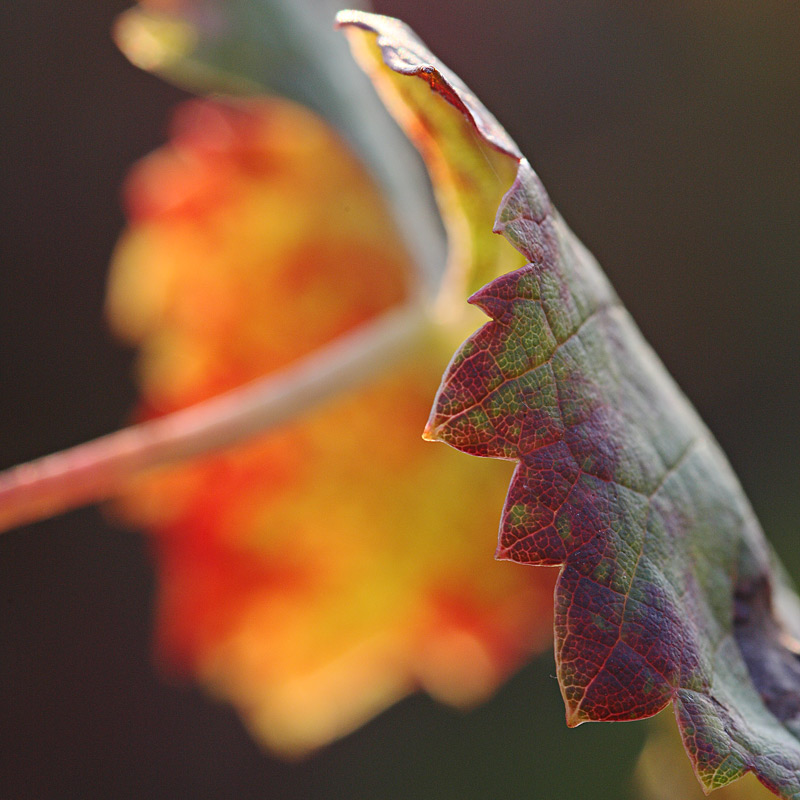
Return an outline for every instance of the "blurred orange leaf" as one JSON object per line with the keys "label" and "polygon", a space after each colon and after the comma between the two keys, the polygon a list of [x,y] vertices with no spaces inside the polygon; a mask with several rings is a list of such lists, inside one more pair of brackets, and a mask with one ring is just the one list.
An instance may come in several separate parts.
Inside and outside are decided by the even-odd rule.
{"label": "blurred orange leaf", "polygon": [[[469,321],[430,322],[409,353],[362,387],[339,394],[317,410],[243,446],[137,480],[122,504],[126,518],[151,530],[160,574],[159,646],[165,661],[196,672],[215,692],[235,702],[256,734],[276,750],[295,755],[342,735],[404,695],[421,687],[445,701],[465,706],[485,698],[513,669],[550,640],[552,577],[491,561],[499,508],[509,476],[507,465],[464,459],[448,449],[428,446],[419,438],[431,397],[452,348],[470,325]],[[244,103],[192,102],[177,113],[170,144],[143,161],[132,174],[126,194],[131,224],[115,253],[108,306],[116,330],[141,346],[140,369],[145,415],[165,414],[281,368],[347,330],[410,298],[416,276],[379,191],[337,137],[311,113],[286,101],[262,100]]]}

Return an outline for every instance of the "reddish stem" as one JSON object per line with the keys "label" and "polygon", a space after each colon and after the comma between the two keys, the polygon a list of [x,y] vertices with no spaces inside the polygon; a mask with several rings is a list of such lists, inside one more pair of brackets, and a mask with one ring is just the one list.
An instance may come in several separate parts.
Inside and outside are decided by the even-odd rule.
{"label": "reddish stem", "polygon": [[0,532],[115,495],[126,481],[143,471],[228,447],[273,427],[370,378],[408,351],[425,324],[426,316],[417,305],[394,310],[358,328],[281,371],[191,407],[0,472]]}

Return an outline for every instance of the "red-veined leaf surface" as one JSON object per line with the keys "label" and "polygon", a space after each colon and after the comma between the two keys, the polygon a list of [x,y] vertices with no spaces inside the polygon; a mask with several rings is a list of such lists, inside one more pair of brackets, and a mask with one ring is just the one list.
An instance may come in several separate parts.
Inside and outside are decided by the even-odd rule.
{"label": "red-veined leaf surface", "polygon": [[788,588],[742,490],[716,442],[644,340],[597,265],[556,212],[531,166],[473,94],[401,22],[375,15],[344,11],[339,18],[354,37],[378,48],[387,67],[410,80],[421,79],[465,116],[479,137],[513,163],[517,174],[500,206],[495,227],[527,259],[526,266],[492,281],[470,298],[491,320],[461,345],[445,375],[425,434],[467,453],[518,462],[503,511],[497,556],[524,564],[558,566],[555,620],[557,670],[570,726],[591,720],[632,720],[654,715],[672,701],[684,743],[702,785],[709,791],[753,770],[762,783],[783,798],[800,798],[800,668],[797,643],[789,633],[797,628],[797,598]]}

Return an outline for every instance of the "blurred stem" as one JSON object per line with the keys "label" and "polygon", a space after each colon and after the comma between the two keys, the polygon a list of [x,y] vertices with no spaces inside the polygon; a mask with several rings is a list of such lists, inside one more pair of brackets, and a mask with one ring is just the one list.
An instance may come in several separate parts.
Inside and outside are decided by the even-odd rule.
{"label": "blurred stem", "polygon": [[0,532],[116,495],[127,481],[152,468],[171,464],[237,444],[299,415],[344,390],[365,382],[411,351],[429,324],[428,312],[419,303],[395,309],[359,327],[278,372],[188,408],[119,431],[63,451],[0,472]]}

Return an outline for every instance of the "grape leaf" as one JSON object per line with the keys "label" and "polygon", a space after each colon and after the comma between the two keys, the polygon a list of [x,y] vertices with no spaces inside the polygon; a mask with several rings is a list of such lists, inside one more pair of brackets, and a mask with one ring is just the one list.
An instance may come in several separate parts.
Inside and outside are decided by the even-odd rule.
{"label": "grape leaf", "polygon": [[[243,445],[146,476],[130,487],[122,508],[127,520],[151,533],[159,580],[158,639],[162,662],[197,675],[218,694],[237,705],[255,736],[279,753],[297,755],[345,734],[400,698],[420,688],[445,701],[462,706],[481,701],[534,652],[550,645],[553,577],[484,561],[510,472],[507,465],[476,462],[420,441],[419,426],[453,346],[472,328],[460,319],[422,330],[410,351],[359,387],[331,398],[325,405]],[[129,225],[114,254],[108,306],[115,329],[140,346],[139,369],[145,415],[166,414],[278,370],[409,297],[417,278],[378,187],[333,131],[311,112],[286,101],[263,99],[232,103],[195,101],[180,108],[173,123],[171,141],[134,168],[126,189]]]}
{"label": "grape leaf", "polygon": [[683,741],[699,780],[708,791],[751,771],[771,790],[783,798],[800,798],[800,674],[797,603],[720,448],[645,341],[598,266],[556,212],[533,169],[474,95],[399,21],[358,12],[342,12],[338,21],[379,48],[386,66],[399,75],[420,78],[466,117],[479,137],[513,163],[517,174],[497,213],[495,228],[528,260],[526,266],[492,281],[470,298],[491,319],[460,347],[443,378],[425,434],[467,453],[517,462],[501,521],[497,558],[559,568],[555,599],[556,662],[569,726],[588,721],[634,720],[654,715],[672,701]]}

